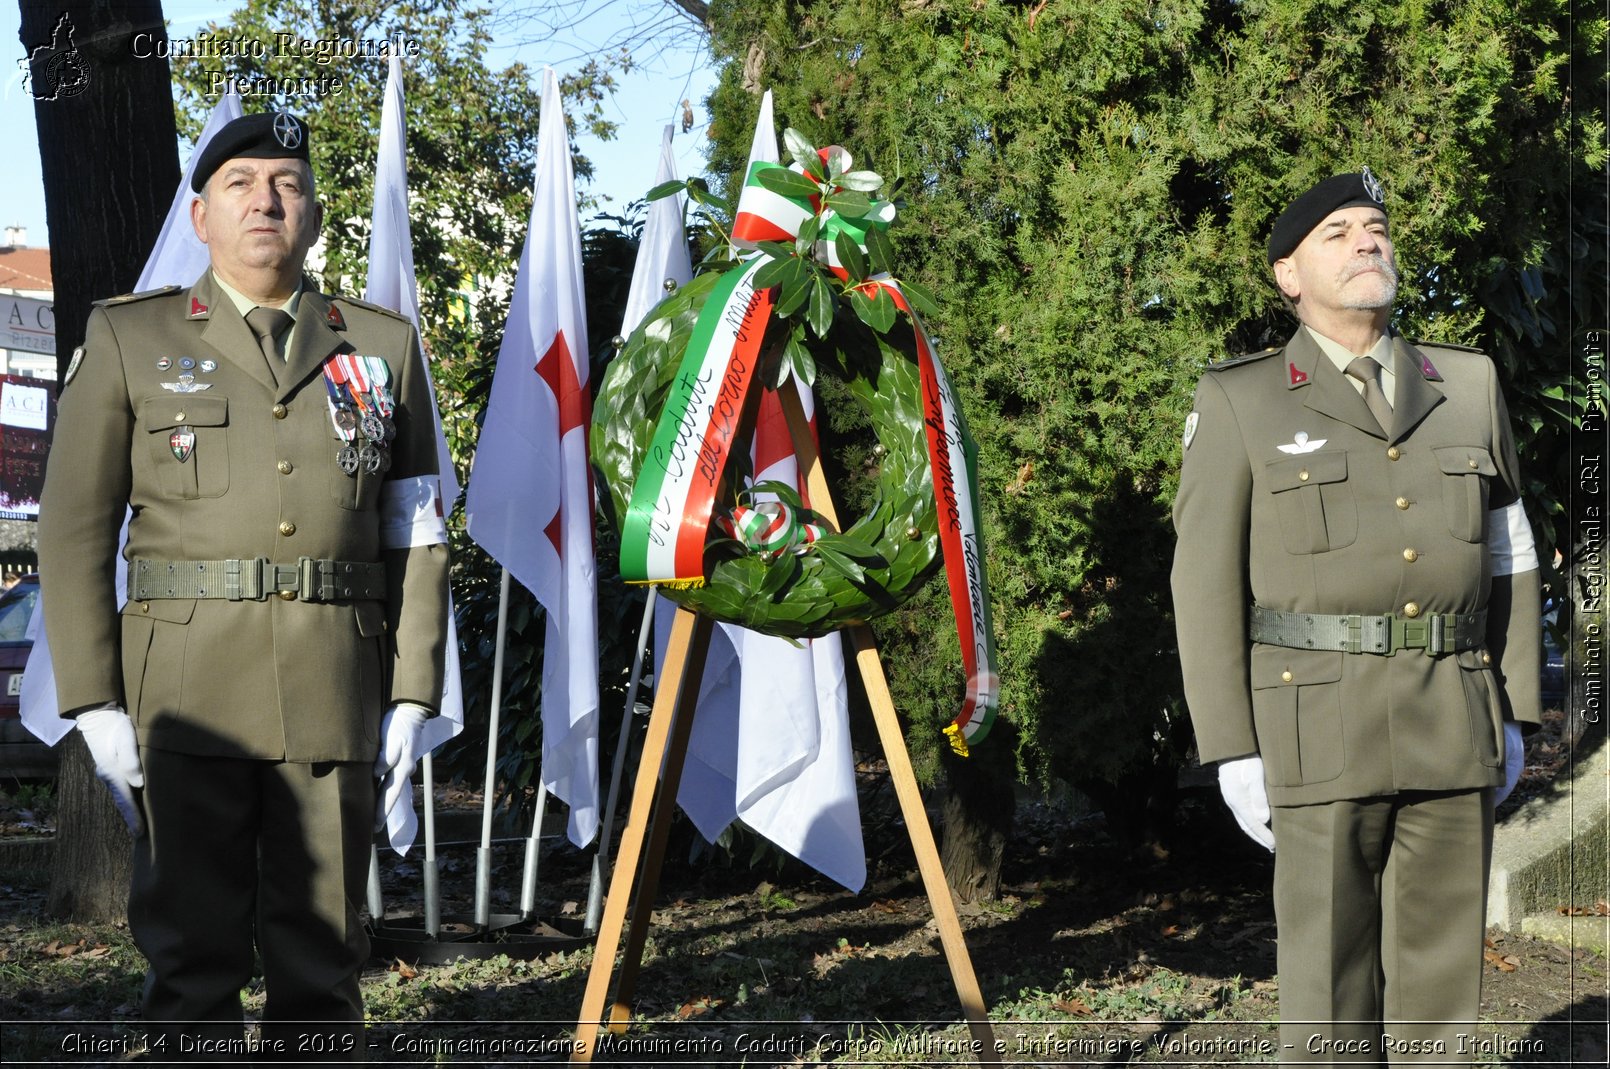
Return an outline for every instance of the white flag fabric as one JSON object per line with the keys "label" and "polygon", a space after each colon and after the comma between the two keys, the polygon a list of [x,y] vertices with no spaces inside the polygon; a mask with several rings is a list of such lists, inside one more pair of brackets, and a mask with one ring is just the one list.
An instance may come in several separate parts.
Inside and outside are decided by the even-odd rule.
{"label": "white flag fabric", "polygon": [[[848,725],[846,676],[840,637],[833,635],[797,647],[785,640],[724,624],[713,633],[678,800],[705,838],[712,841],[736,818],[784,850],[854,892],[864,886],[866,867]],[[799,487],[799,474],[788,429],[775,395],[766,394],[760,404],[753,454],[757,481],[777,480]],[[779,160],[770,90],[764,94],[752,142],[750,162]],[[812,390],[795,380],[807,416],[815,423]],[[657,620],[657,650],[664,650],[669,636],[669,613]]]}
{"label": "white flag fabric", "polygon": [[[365,299],[405,315],[419,332],[421,323],[408,208],[406,154],[406,117],[400,57],[390,56],[387,84],[383,100],[375,182]],[[444,689],[439,702],[439,716],[427,721],[423,729],[421,752],[429,752],[463,731],[464,719],[458,636],[451,595],[447,607]],[[453,462],[443,430],[428,358],[424,357],[426,381],[432,381],[431,400],[439,471],[437,500],[444,518],[460,493]],[[417,822],[411,790],[405,790],[399,802],[386,816],[388,838],[395,851],[405,855],[417,835]],[[420,536],[436,543],[436,536]]]}
{"label": "white flag fabric", "polygon": [[[196,235],[190,220],[190,205],[195,196],[190,187],[194,168],[207,144],[222,126],[242,115],[241,99],[231,86],[219,99],[194,147],[161,230],[135,286],[135,293],[170,285],[188,286],[197,280],[210,263],[207,248]],[[36,638],[26,665],[19,699],[21,723],[34,735],[52,747],[73,728],[72,722],[59,717],[53,666],[43,623],[45,604],[42,590],[28,629]],[[126,577],[122,568],[116,570],[115,603],[120,611],[126,600]],[[128,514],[119,539],[120,550],[126,539]]]}
{"label": "white flag fabric", "polygon": [[465,501],[468,534],[540,601],[546,611],[542,698],[542,781],[550,793],[569,805],[568,837],[579,847],[593,840],[599,821],[597,612],[593,536],[593,495],[586,440],[591,413],[580,237],[570,150],[557,79],[551,68],[544,71],[532,214]]}

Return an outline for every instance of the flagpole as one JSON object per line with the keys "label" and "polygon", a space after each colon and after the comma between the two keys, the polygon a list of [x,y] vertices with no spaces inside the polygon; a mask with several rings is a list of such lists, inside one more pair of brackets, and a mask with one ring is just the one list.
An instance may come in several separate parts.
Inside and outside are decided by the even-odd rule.
{"label": "flagpole", "polygon": [[422,774],[424,794],[424,814],[425,854],[423,866],[424,914],[424,930],[433,941],[438,937],[440,928],[439,874],[436,853],[436,838],[434,792],[433,751],[427,751],[422,758]]}
{"label": "flagpole", "polygon": [[594,856],[584,930],[589,934],[597,934],[603,906],[603,890],[610,867],[611,841],[614,815],[630,738],[631,719],[635,709],[648,638],[651,633],[657,598],[657,588],[650,587],[647,594],[615,751],[613,758],[606,804],[600,831],[600,842]]}
{"label": "flagpole", "polygon": [[501,577],[493,669],[494,673],[488,731],[486,767],[483,794],[483,814],[481,843],[477,851],[475,922],[478,930],[485,932],[490,926],[489,905],[494,788],[496,779],[496,762],[502,694],[503,666],[506,642],[507,611],[510,589],[510,574],[507,568],[501,568]]}
{"label": "flagpole", "polygon": [[527,839],[523,874],[521,900],[521,920],[530,919],[535,909],[535,892],[540,854],[540,837],[549,793],[539,773],[539,786],[531,832]]}

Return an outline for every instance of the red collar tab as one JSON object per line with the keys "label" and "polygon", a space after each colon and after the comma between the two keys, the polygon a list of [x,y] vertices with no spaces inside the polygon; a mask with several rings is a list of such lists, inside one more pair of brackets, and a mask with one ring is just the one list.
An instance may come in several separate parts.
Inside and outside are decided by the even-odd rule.
{"label": "red collar tab", "polygon": [[1298,368],[1294,362],[1288,361],[1289,387],[1294,387],[1305,384],[1309,381],[1309,375]]}
{"label": "red collar tab", "polygon": [[192,296],[189,318],[195,318],[208,315],[210,307],[202,303],[194,296]]}
{"label": "red collar tab", "polygon": [[328,311],[326,319],[327,323],[332,329],[341,330],[346,329],[346,325],[342,316],[338,309],[331,305]]}
{"label": "red collar tab", "polygon": [[1428,357],[1421,354],[1421,369],[1422,373],[1426,379],[1436,381],[1441,381],[1440,374]]}

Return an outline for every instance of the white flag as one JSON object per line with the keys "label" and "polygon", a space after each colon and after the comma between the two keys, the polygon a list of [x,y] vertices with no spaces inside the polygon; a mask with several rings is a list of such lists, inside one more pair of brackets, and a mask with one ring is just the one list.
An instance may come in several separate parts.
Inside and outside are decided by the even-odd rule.
{"label": "white flag", "polygon": [[[735,817],[785,851],[855,892],[865,883],[866,867],[848,726],[846,677],[840,637],[835,634],[796,647],[786,640],[724,624],[713,634],[678,801],[705,837],[712,842]],[[775,394],[766,393],[759,405],[753,454],[756,481],[778,480],[802,489],[790,434]],[[770,90],[764,94],[752,143],[750,162],[779,160]],[[815,428],[813,391],[795,379],[805,412]],[[669,613],[658,629],[657,649],[663,650],[669,634]]]}
{"label": "white flag", "polygon": [[[208,143],[221,127],[243,114],[239,95],[230,86],[215,106],[190,156],[164,224],[135,286],[135,293],[170,285],[187,286],[195,282],[210,264],[207,248],[196,235],[190,219],[190,204],[196,198],[190,187],[194,169]],[[35,639],[24,672],[19,702],[21,722],[34,735],[52,747],[73,728],[73,722],[59,717],[53,666],[43,621],[45,602],[42,590],[28,628]],[[126,576],[122,568],[116,568],[115,603],[120,611],[126,600]],[[120,553],[127,536],[127,513],[119,542]]]}
{"label": "white flag", "polygon": [[591,841],[599,824],[597,611],[593,537],[593,496],[586,440],[591,413],[580,237],[570,150],[556,76],[550,67],[544,71],[532,215],[470,480],[466,505],[468,534],[537,598],[546,611],[542,701],[542,779],[550,793],[570,806],[568,836],[578,847]]}
{"label": "white flag", "polygon": [[[406,123],[400,57],[390,56],[387,85],[383,99],[365,299],[404,314],[420,332],[420,314],[408,209],[406,155]],[[439,705],[440,716],[427,721],[422,733],[422,751],[430,751],[463,731],[464,720],[458,636],[450,594],[447,609],[444,688]],[[439,473],[438,501],[444,518],[456,501],[459,489],[432,382],[431,399]],[[389,842],[400,853],[405,853],[414,840],[418,828],[410,791],[405,791],[401,802],[386,815]],[[427,381],[431,381],[428,356],[423,363]],[[424,534],[430,543],[439,540],[435,534]]]}

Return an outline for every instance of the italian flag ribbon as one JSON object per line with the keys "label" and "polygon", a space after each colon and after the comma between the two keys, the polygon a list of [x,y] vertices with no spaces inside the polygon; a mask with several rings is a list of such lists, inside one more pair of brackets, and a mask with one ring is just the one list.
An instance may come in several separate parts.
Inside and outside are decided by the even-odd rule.
{"label": "italian flag ribbon", "polygon": [[697,320],[637,480],[622,528],[621,575],[628,582],[693,587],[704,584],[703,553],[720,480],[732,450],[758,363],[760,347],[775,296],[775,289],[756,290],[752,279],[768,258],[758,257],[729,271],[718,281]]}

